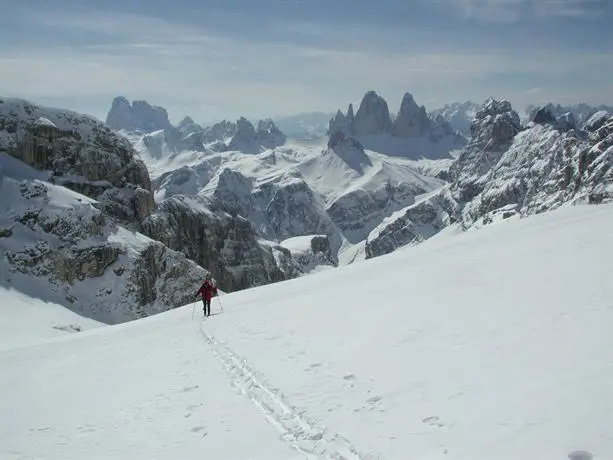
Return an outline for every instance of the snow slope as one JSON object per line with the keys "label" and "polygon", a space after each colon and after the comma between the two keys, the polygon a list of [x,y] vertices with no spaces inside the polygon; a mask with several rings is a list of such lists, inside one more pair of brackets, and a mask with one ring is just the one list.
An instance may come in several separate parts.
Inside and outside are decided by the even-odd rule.
{"label": "snow slope", "polygon": [[199,309],[193,322],[191,305],[125,324],[81,332],[38,345],[0,351],[0,458],[91,459],[209,458],[224,459],[449,459],[564,459],[573,450],[585,449],[601,460],[613,456],[613,351],[610,327],[613,322],[613,285],[610,281],[610,266],[613,255],[613,205],[567,207],[540,215],[495,223],[479,231],[435,236],[421,245],[334,270],[230,294],[213,303],[215,313],[222,304],[224,311],[203,322]]}
{"label": "snow slope", "polygon": [[43,302],[16,290],[4,286],[0,286],[0,349],[4,349],[28,345],[49,339],[99,327],[104,324],[78,315],[58,304]]}

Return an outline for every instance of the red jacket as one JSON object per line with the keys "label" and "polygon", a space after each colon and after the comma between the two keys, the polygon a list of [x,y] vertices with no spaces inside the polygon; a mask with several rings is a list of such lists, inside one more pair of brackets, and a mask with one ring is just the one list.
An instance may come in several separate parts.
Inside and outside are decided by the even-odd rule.
{"label": "red jacket", "polygon": [[197,290],[196,296],[201,295],[204,299],[209,300],[211,300],[212,296],[217,294],[217,289],[209,280],[205,280],[204,282],[198,291]]}

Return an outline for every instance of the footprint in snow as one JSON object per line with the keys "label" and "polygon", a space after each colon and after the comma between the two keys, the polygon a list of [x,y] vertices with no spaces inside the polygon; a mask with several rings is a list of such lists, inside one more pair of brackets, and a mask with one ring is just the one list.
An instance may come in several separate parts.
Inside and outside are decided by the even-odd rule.
{"label": "footprint in snow", "polygon": [[308,368],[305,369],[305,371],[308,371],[312,369],[315,369],[322,366],[322,363],[312,363],[314,364],[310,364]]}
{"label": "footprint in snow", "polygon": [[204,426],[195,426],[189,431],[196,433],[201,433],[202,437],[208,436],[207,435],[208,433],[204,431],[207,428]]}
{"label": "footprint in snow", "polygon": [[194,390],[200,387],[198,386],[200,385],[195,385],[193,386],[185,387],[180,391],[182,392],[186,392]]}
{"label": "footprint in snow", "polygon": [[444,427],[444,425],[440,420],[438,416],[430,416],[423,419],[422,422],[430,425],[440,427]]}

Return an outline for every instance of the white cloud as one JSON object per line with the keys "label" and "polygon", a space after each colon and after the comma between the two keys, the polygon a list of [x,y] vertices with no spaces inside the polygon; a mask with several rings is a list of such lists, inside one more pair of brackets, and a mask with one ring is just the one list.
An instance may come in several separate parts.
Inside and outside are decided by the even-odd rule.
{"label": "white cloud", "polygon": [[580,18],[595,18],[602,10],[604,6],[604,2],[609,0],[532,0],[534,12],[539,16],[556,16]]}
{"label": "white cloud", "polygon": [[499,22],[511,22],[520,18],[522,5],[528,0],[434,0],[434,3],[440,3],[447,7],[460,12],[464,17],[481,20]]}
{"label": "white cloud", "polygon": [[[431,101],[432,107],[456,100],[472,99],[479,102],[490,96],[529,101],[528,97],[572,97],[578,91],[560,87],[559,93],[545,91],[532,95],[524,93],[525,88],[484,83],[494,74],[525,73],[541,78],[577,74],[577,79],[587,69],[599,68],[600,73],[612,75],[613,65],[607,55],[531,51],[522,54],[499,50],[476,52],[392,52],[383,47],[374,51],[358,42],[359,36],[367,43],[371,38],[355,31],[353,48],[321,47],[274,42],[254,42],[244,39],[215,35],[208,31],[155,18],[116,14],[110,15],[89,13],[53,16],[45,13],[29,18],[34,22],[64,29],[97,31],[108,38],[97,43],[73,47],[0,47],[0,86],[5,94],[26,97],[35,101],[71,101],[69,108],[86,111],[103,119],[114,95],[123,95],[131,99],[146,99],[153,104],[165,106],[175,122],[188,113],[198,121],[209,122],[225,118],[235,119],[242,115],[252,118],[316,110],[332,111],[360,98],[366,90],[375,89],[388,100],[391,110],[396,110],[405,91],[411,91],[420,103]],[[584,100],[596,102],[600,88],[594,85],[593,94],[583,93]]]}
{"label": "white cloud", "polygon": [[587,18],[596,17],[608,0],[424,0],[429,3],[440,4],[453,11],[459,12],[463,17],[490,22],[513,22],[527,16],[548,18],[557,16],[562,17]]}

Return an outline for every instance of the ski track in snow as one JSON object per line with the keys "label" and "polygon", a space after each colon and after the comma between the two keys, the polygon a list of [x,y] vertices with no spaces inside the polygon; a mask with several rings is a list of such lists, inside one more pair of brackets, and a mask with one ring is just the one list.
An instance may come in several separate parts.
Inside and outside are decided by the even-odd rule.
{"label": "ski track in snow", "polygon": [[282,439],[290,444],[294,449],[303,454],[310,460],[320,459],[349,460],[368,460],[373,458],[364,456],[345,438],[337,434],[328,434],[325,428],[317,427],[306,419],[302,411],[289,403],[278,389],[266,382],[264,377],[250,367],[246,360],[240,357],[226,345],[220,342],[204,330],[204,325],[200,325],[200,332],[204,340],[221,363],[232,380],[232,384],[238,388],[242,393],[249,397],[255,406],[262,411],[268,422],[276,428],[281,434]]}

